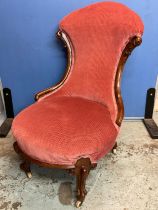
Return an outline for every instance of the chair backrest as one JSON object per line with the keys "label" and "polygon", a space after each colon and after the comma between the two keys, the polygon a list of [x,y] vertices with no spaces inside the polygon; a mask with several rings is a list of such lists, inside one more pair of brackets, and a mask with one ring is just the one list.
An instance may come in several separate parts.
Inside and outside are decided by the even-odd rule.
{"label": "chair backrest", "polygon": [[117,111],[116,100],[114,90],[114,84],[116,72],[121,55],[130,38],[136,36],[141,36],[144,28],[141,19],[137,14],[127,7],[119,3],[109,2],[100,2],[102,3],[97,3],[76,11],[70,14],[63,19],[60,24],[60,30],[65,32],[68,36],[71,42],[72,48],[72,60],[73,60],[70,73],[65,84],[57,92],[61,95],[82,97],[99,102],[106,105],[109,109],[113,120],[116,120]]}

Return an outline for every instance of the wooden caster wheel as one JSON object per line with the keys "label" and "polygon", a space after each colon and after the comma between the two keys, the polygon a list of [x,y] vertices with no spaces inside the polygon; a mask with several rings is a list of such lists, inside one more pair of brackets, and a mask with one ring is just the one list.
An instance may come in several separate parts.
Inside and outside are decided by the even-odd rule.
{"label": "wooden caster wheel", "polygon": [[82,204],[82,202],[80,201],[76,201],[76,207],[79,208]]}
{"label": "wooden caster wheel", "polygon": [[30,168],[30,163],[25,161],[25,163],[24,161],[21,165],[20,163],[20,169],[24,171],[28,178],[31,179],[32,178],[32,174]]}
{"label": "wooden caster wheel", "polygon": [[32,177],[32,173],[31,172],[27,172],[26,174],[29,179],[33,178]]}
{"label": "wooden caster wheel", "polygon": [[112,153],[115,154],[117,153],[117,141],[112,149]]}
{"label": "wooden caster wheel", "polygon": [[113,154],[116,154],[117,152],[116,148],[115,150],[114,148],[112,151]]}

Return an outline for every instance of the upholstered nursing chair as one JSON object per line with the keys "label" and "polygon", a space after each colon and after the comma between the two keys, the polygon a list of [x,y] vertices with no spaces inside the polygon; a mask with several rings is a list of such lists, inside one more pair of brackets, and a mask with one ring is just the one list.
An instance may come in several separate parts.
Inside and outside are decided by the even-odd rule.
{"label": "upholstered nursing chair", "polygon": [[143,23],[137,14],[125,6],[119,3],[107,2],[97,3],[76,11],[67,16],[61,21],[57,36],[62,39],[66,45],[68,50],[68,67],[63,80],[53,87],[47,89],[39,93],[35,96],[36,102],[32,105],[25,109],[15,117],[12,127],[13,136],[16,140],[14,147],[15,151],[24,157],[24,162],[19,166],[24,170],[29,178],[31,177],[30,164],[33,163],[46,167],[52,167],[66,169],[76,176],[77,184],[77,199],[76,206],[79,207],[82,203],[86,195],[85,182],[90,170],[96,166],[99,159],[103,157],[116,147],[116,138],[119,132],[124,113],[123,102],[121,97],[120,82],[123,67],[128,57],[134,48],[141,44],[141,39],[143,32]]}

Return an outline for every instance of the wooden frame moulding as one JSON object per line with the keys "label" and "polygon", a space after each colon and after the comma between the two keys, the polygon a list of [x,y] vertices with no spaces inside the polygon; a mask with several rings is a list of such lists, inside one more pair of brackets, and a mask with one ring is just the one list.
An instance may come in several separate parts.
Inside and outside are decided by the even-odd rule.
{"label": "wooden frame moulding", "polygon": [[71,69],[72,63],[72,51],[73,47],[71,42],[70,39],[66,33],[60,30],[56,33],[57,38],[58,38],[64,42],[64,45],[67,49],[68,60],[67,67],[65,73],[65,74],[62,80],[54,86],[41,91],[35,95],[35,101],[37,101],[41,98],[48,94],[52,93],[53,92],[62,86],[68,77],[69,74]]}

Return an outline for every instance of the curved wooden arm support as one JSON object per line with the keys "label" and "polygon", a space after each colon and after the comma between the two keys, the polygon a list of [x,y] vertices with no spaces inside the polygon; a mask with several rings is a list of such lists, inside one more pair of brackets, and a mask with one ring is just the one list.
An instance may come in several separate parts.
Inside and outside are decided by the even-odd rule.
{"label": "curved wooden arm support", "polygon": [[123,52],[120,59],[118,66],[116,75],[115,80],[115,95],[118,111],[117,117],[116,119],[116,123],[119,127],[121,125],[124,115],[124,107],[122,98],[121,93],[121,79],[124,66],[126,62],[126,61],[133,50],[133,49],[141,44],[142,40],[142,38],[138,36],[136,36],[131,38],[123,51]]}
{"label": "curved wooden arm support", "polygon": [[37,101],[42,97],[54,91],[63,85],[67,78],[70,72],[70,71],[72,64],[72,45],[70,39],[67,34],[63,31],[59,30],[57,33],[57,37],[64,42],[66,49],[67,47],[68,59],[67,68],[65,72],[65,74],[62,80],[54,86],[46,89],[40,92],[35,95],[35,100]]}

